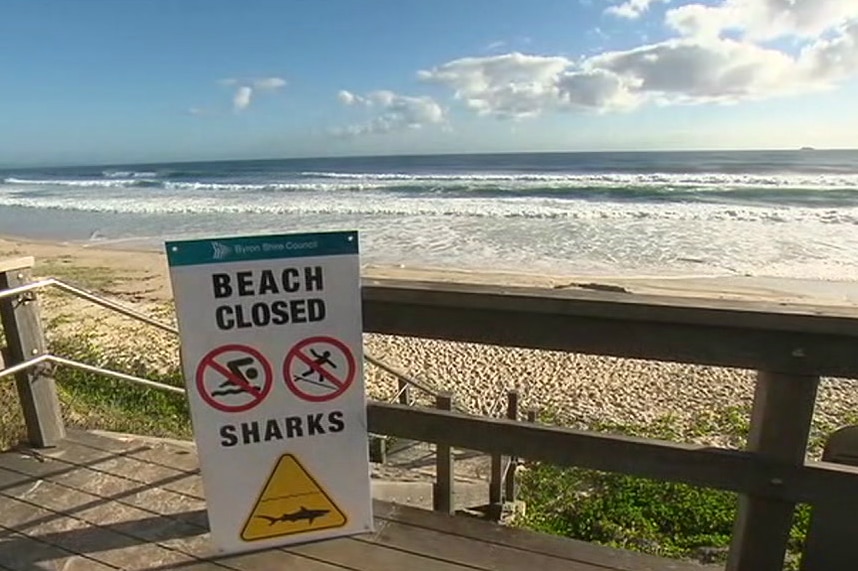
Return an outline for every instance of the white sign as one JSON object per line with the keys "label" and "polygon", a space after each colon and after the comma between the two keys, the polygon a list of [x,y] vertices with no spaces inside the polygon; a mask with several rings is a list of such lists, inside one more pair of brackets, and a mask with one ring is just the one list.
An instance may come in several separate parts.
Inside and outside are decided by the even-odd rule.
{"label": "white sign", "polygon": [[311,234],[264,236],[168,242],[166,246],[181,338],[182,361],[213,542],[220,552],[232,553],[364,532],[373,530],[365,391],[362,370],[362,327],[358,238],[356,231]]}

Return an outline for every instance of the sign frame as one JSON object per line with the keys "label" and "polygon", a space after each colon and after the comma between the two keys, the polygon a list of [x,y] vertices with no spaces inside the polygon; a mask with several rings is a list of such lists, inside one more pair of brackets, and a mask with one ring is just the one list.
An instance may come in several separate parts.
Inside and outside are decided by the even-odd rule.
{"label": "sign frame", "polygon": [[[325,232],[258,235],[167,241],[165,246],[181,341],[181,359],[214,548],[225,555],[374,531],[363,364],[363,338],[358,231]],[[288,355],[314,343],[329,343],[342,353],[317,345],[318,357],[345,364],[348,376],[340,378],[333,397],[303,398],[289,386]],[[306,506],[263,497],[270,484],[282,490],[296,482],[314,482],[316,488],[305,490]],[[276,468],[288,455],[305,474],[288,481],[275,479]],[[259,531],[249,519],[258,512],[271,521],[272,530]],[[323,511],[340,513],[343,522],[331,520],[332,515],[318,515]],[[277,517],[270,515],[276,504],[259,505],[263,501],[279,501]],[[221,354],[230,354],[231,361],[215,361]],[[258,395],[250,389],[262,386]]]}

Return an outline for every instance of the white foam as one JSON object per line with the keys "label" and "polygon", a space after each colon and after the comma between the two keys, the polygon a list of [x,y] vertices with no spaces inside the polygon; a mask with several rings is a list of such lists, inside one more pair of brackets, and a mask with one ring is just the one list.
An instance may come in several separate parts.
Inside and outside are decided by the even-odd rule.
{"label": "white foam", "polygon": [[249,197],[232,194],[197,194],[181,195],[153,192],[124,193],[110,196],[88,193],[65,193],[32,196],[28,193],[0,192],[0,205],[33,208],[109,213],[150,214],[313,214],[458,217],[479,218],[613,220],[624,219],[651,220],[698,221],[727,220],[732,221],[782,223],[812,221],[829,224],[858,224],[858,207],[831,209],[800,207],[743,206],[702,203],[669,204],[653,203],[621,203],[522,198],[465,198],[395,197],[384,194],[353,195],[345,194],[321,197],[312,192],[276,197]]}
{"label": "white foam", "polygon": [[305,171],[299,174],[308,178],[372,181],[445,182],[529,182],[561,184],[565,186],[620,186],[624,187],[673,185],[677,186],[747,187],[806,188],[833,188],[858,189],[858,174],[795,174],[707,173],[595,173],[591,174],[505,173],[412,174],[398,173],[354,173]]}
{"label": "white foam", "polygon": [[4,179],[5,184],[13,185],[36,186],[48,187],[53,186],[69,187],[88,188],[123,188],[131,186],[139,185],[142,179],[130,178],[92,179],[70,180],[59,179],[55,180],[51,179],[23,179],[12,177]]}
{"label": "white foam", "polygon": [[858,190],[858,174],[773,174],[727,173],[648,173],[634,174],[612,173],[574,174],[532,173],[478,173],[432,174],[309,172],[300,172],[300,178],[285,175],[285,180],[270,180],[262,182],[193,182],[158,179],[155,172],[116,171],[105,174],[106,179],[28,179],[12,176],[4,180],[5,184],[77,187],[124,187],[137,185],[141,182],[159,183],[167,188],[180,189],[239,190],[356,190],[418,186],[449,188],[497,188],[513,190],[548,189],[615,188],[620,190],[663,188],[678,188],[706,190],[765,188],[772,189],[805,189]]}

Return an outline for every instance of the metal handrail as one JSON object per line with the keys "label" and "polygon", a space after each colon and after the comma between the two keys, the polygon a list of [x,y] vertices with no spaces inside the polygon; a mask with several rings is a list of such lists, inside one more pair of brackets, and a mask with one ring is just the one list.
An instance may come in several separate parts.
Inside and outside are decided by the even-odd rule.
{"label": "metal handrail", "polygon": [[0,370],[0,379],[39,365],[45,362],[49,362],[74,368],[144,385],[149,387],[181,394],[187,393],[183,388],[165,384],[135,376],[87,364],[50,354],[45,354],[39,356],[6,368]]}
{"label": "metal handrail", "polygon": [[45,361],[49,358],[49,355],[41,355],[11,366],[10,366],[0,370],[0,379],[28,369]]}
{"label": "metal handrail", "polygon": [[158,328],[170,333],[179,335],[178,329],[148,316],[136,310],[54,278],[48,278],[40,281],[0,291],[0,299],[23,294],[35,290],[52,286],[99,305]]}
{"label": "metal handrail", "polygon": [[[180,331],[175,327],[162,322],[134,309],[55,278],[47,278],[42,280],[0,291],[0,299],[21,295],[43,288],[54,287],[93,303],[178,336]],[[1,370],[0,378],[19,372],[47,360],[84,370],[172,391],[185,392],[183,389],[125,374],[93,366],[52,355],[43,355]],[[364,351],[364,359],[408,384],[432,396],[438,396],[437,392],[418,382],[399,369],[386,364]],[[399,397],[400,391],[395,398]]]}

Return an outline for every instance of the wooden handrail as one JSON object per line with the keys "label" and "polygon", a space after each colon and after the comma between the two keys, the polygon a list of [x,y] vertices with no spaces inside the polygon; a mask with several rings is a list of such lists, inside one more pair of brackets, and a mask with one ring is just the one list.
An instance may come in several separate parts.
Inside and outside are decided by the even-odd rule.
{"label": "wooden handrail", "polygon": [[378,280],[365,280],[362,289],[364,328],[366,332],[635,358],[741,368],[794,374],[858,378],[858,309],[808,306],[785,306],[754,302],[713,301],[693,298],[675,298],[588,291],[578,292],[480,285]]}
{"label": "wooden handrail", "polygon": [[593,432],[505,419],[478,416],[435,409],[371,401],[368,405],[368,429],[375,433],[494,454],[508,455],[555,465],[614,472],[735,492],[797,503],[813,503],[855,494],[858,489],[858,468],[825,462],[810,462],[800,465],[770,459],[756,452],[710,447],[644,438]]}

